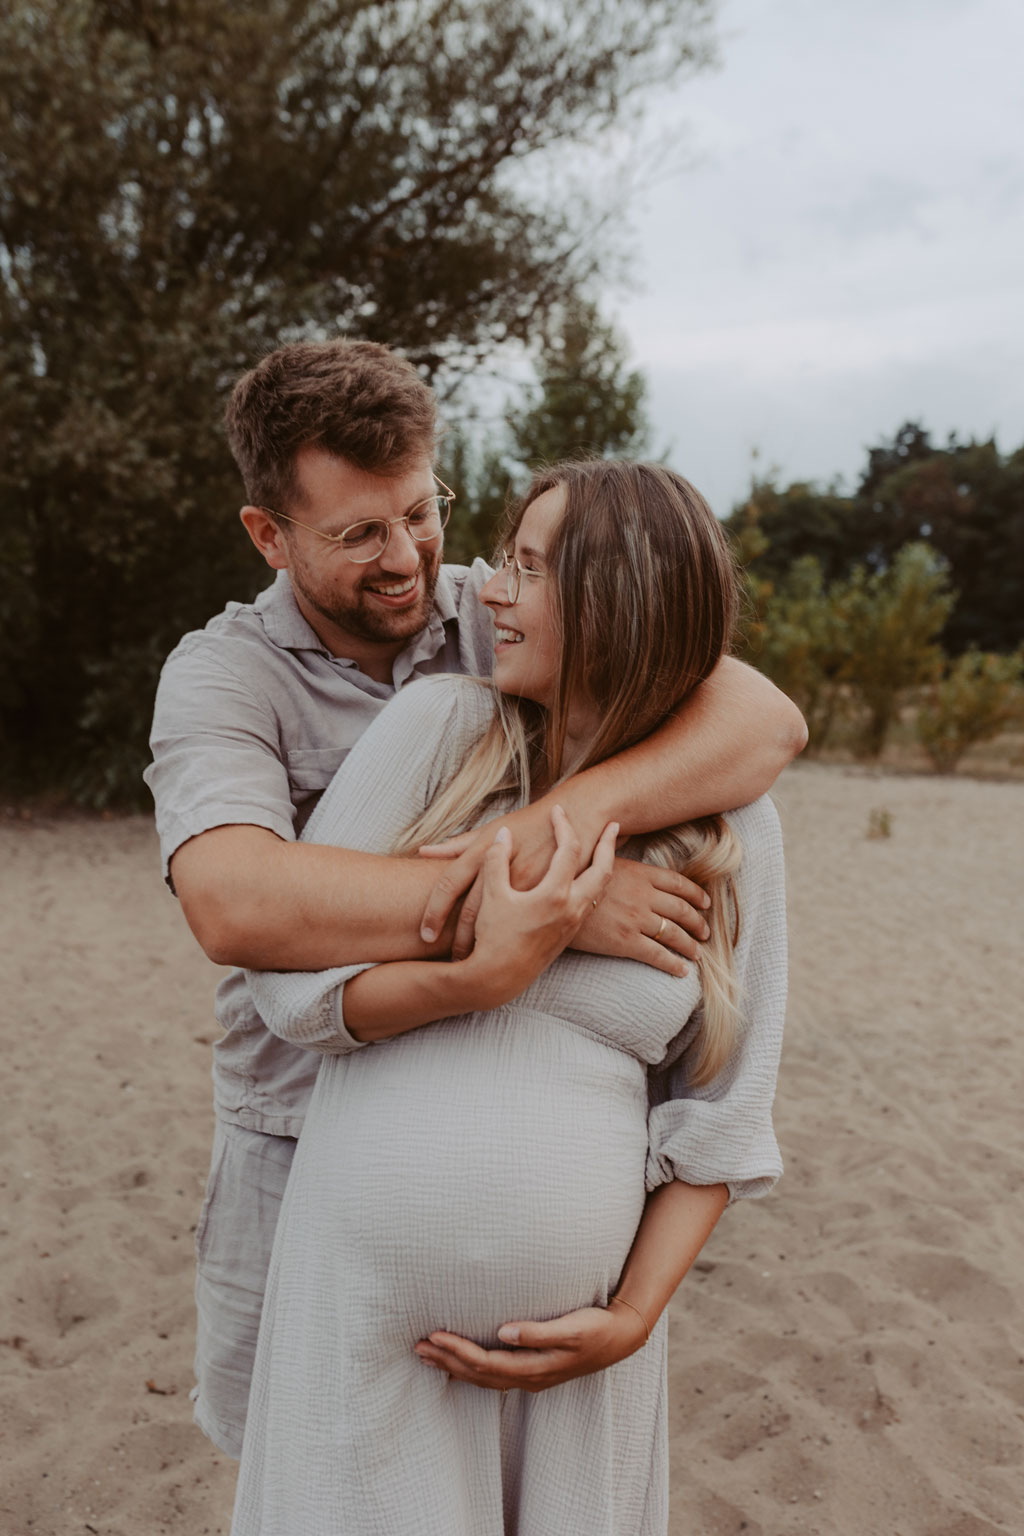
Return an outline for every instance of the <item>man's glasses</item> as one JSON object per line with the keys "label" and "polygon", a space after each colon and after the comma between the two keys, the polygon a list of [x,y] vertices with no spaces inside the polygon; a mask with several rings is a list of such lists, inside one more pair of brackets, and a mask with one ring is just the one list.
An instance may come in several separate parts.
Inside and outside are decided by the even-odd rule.
{"label": "man's glasses", "polygon": [[442,488],[442,493],[427,498],[413,506],[402,516],[391,520],[375,519],[352,525],[339,534],[326,533],[289,516],[265,507],[260,508],[271,515],[304,528],[340,548],[345,558],[354,563],[368,563],[381,555],[387,546],[392,526],[398,523],[404,524],[411,538],[418,543],[427,543],[439,537],[447,524],[455,495],[435,474],[434,479]]}

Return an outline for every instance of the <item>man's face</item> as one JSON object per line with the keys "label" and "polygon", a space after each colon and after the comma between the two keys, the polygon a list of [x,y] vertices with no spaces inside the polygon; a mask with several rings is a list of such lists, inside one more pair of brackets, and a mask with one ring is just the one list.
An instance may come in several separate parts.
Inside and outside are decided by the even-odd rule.
{"label": "man's face", "polygon": [[379,648],[381,657],[396,655],[406,642],[427,627],[442,556],[442,537],[421,544],[412,539],[405,524],[393,522],[385,550],[367,563],[353,563],[341,549],[311,531],[338,535],[350,526],[373,519],[391,522],[437,492],[429,459],[395,477],[370,474],[316,447],[306,446],[296,455],[296,473],[303,496],[289,510],[308,527],[281,524],[289,574],[300,610],[334,654],[350,654],[360,661],[365,653]]}

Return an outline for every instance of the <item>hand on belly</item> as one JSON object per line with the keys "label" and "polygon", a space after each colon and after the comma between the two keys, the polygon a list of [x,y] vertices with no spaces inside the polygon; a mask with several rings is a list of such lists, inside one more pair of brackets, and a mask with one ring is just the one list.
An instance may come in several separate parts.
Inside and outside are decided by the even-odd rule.
{"label": "hand on belly", "polygon": [[647,1332],[638,1317],[618,1309],[587,1306],[546,1322],[506,1324],[499,1333],[511,1343],[514,1331],[516,1347],[488,1350],[455,1334],[439,1331],[417,1344],[415,1352],[426,1365],[446,1372],[450,1376],[477,1386],[502,1391],[512,1388],[535,1392],[605,1369],[630,1355],[647,1342]]}

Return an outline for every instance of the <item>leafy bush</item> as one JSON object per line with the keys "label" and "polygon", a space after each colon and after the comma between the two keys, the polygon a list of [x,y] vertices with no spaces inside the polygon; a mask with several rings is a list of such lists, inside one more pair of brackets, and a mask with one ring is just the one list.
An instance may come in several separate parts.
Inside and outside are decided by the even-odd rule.
{"label": "leafy bush", "polygon": [[899,550],[889,569],[871,574],[859,566],[848,584],[834,594],[848,652],[847,673],[851,688],[863,711],[863,721],[856,740],[856,751],[866,759],[880,756],[902,695],[936,677],[942,664],[942,652],[935,642],[955,604],[955,594],[949,590],[945,564],[926,544],[911,543]]}
{"label": "leafy bush", "polygon": [[1024,718],[1024,704],[1020,686],[1024,664],[1024,651],[1005,656],[971,649],[949,665],[943,678],[931,687],[918,713],[916,726],[918,737],[939,773],[952,773],[969,746],[992,739],[1010,725]]}

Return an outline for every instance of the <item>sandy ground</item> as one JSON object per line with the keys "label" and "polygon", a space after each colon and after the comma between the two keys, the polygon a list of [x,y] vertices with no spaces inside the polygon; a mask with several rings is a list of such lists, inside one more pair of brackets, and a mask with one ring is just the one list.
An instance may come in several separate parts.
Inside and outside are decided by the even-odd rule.
{"label": "sandy ground", "polygon": [[[1019,1195],[1024,1179],[1024,1009],[1024,785],[888,777],[799,764],[777,791],[786,831],[791,891],[792,1005],[777,1117],[788,1173],[774,1197],[730,1211],[674,1302],[671,1387],[674,1536],[993,1536],[1024,1531],[1024,1232]],[[0,823],[0,919],[4,958],[5,1108],[0,1130],[0,1180],[4,1188],[0,1536],[204,1536],[229,1530],[234,1467],[190,1425],[192,1236],[207,1165],[211,997],[216,978],[160,884],[152,826],[143,819]],[[868,838],[871,814],[889,813],[890,836]]]}

